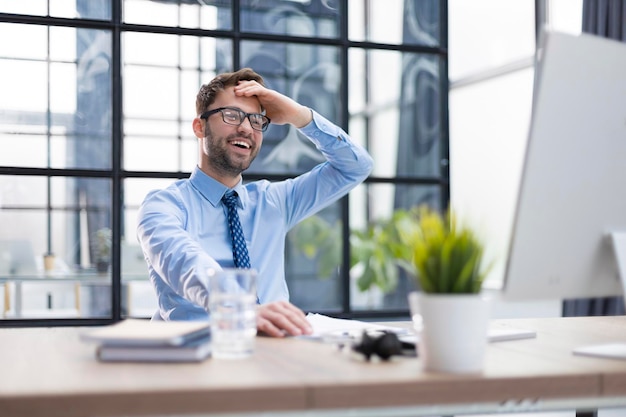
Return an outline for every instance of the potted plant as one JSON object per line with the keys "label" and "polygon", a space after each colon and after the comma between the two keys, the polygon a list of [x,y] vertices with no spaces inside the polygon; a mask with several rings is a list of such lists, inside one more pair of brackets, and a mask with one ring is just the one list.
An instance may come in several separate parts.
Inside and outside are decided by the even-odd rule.
{"label": "potted plant", "polygon": [[94,237],[94,252],[96,263],[96,270],[99,272],[107,272],[109,267],[111,256],[111,249],[112,239],[111,228],[105,227],[96,231]]}
{"label": "potted plant", "polygon": [[403,214],[403,225],[400,238],[411,251],[408,261],[421,291],[409,293],[409,303],[414,324],[419,333],[418,350],[425,370],[432,371],[462,373],[482,371],[487,338],[490,306],[489,300],[481,294],[482,285],[489,268],[484,266],[484,244],[470,227],[459,224],[451,208],[443,214],[424,206]]}

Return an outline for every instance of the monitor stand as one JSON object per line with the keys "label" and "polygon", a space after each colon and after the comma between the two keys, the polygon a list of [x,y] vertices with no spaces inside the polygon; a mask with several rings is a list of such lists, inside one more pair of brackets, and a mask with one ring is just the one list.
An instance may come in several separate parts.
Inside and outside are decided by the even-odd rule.
{"label": "monitor stand", "polygon": [[[599,357],[619,359],[626,359],[626,343],[622,342],[617,342],[613,343],[609,343],[584,346],[573,349],[574,354],[579,355]],[[610,238],[614,253],[620,281],[621,281],[623,296],[626,296],[626,232],[611,232],[608,237]]]}
{"label": "monitor stand", "polygon": [[611,239],[612,246],[613,248],[619,275],[622,286],[623,296],[626,296],[626,232],[611,232],[609,235]]}

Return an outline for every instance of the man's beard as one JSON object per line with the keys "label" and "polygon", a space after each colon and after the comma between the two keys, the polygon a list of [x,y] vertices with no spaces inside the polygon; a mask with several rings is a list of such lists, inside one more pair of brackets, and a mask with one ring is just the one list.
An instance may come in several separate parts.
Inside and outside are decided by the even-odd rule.
{"label": "man's beard", "polygon": [[204,152],[208,157],[210,165],[214,167],[218,171],[235,176],[240,174],[248,168],[256,157],[258,153],[258,149],[255,144],[251,139],[251,152],[250,157],[244,160],[240,158],[233,158],[228,149],[228,142],[234,139],[241,138],[250,139],[244,135],[233,134],[226,137],[214,137],[211,133],[209,129],[205,132],[204,147]]}

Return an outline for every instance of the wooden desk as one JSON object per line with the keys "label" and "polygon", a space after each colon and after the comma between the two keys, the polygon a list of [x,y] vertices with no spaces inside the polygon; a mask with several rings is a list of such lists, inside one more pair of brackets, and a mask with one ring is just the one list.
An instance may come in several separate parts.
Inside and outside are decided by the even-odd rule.
{"label": "wooden desk", "polygon": [[388,362],[356,362],[330,344],[292,338],[284,339],[258,338],[255,355],[249,359],[232,361],[210,359],[198,364],[121,364],[96,362],[93,346],[80,341],[78,335],[85,328],[40,328],[0,329],[0,416],[111,416],[208,414],[265,412],[273,416],[295,415],[298,410],[325,416],[355,415],[406,416],[569,409],[586,409],[609,406],[626,406],[626,361],[573,356],[571,352],[575,346],[620,340],[626,343],[626,317],[593,317],[496,321],[496,325],[536,329],[538,338],[490,344],[485,370],[481,375],[462,376],[422,373],[419,358],[401,358]]}

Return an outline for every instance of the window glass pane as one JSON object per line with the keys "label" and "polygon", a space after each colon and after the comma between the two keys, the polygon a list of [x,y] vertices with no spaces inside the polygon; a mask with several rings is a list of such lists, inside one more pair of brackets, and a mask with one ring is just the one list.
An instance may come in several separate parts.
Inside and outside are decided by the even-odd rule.
{"label": "window glass pane", "polygon": [[125,179],[123,184],[124,218],[122,233],[122,239],[127,242],[132,243],[137,241],[136,233],[137,223],[137,213],[143,201],[149,192],[163,189],[167,187],[177,180],[175,179],[149,178]]}
{"label": "window glass pane", "polygon": [[54,118],[57,122],[56,126],[67,129],[67,127],[61,124],[68,121],[76,111],[77,106],[76,102],[77,96],[77,71],[76,65],[73,61],[72,63],[51,63],[49,68],[50,72],[50,110]]}
{"label": "window glass pane", "polygon": [[583,0],[546,0],[548,3],[548,20],[547,24],[550,29],[553,30],[570,33],[576,35],[580,34],[582,30],[583,12]]}
{"label": "window glass pane", "polygon": [[[123,34],[124,56],[124,62],[125,66],[144,65],[156,65],[172,67],[178,64],[181,55],[180,40],[180,36],[152,33],[143,33],[127,32]],[[184,52],[199,53],[194,49],[192,44],[192,49]]]}
{"label": "window glass pane", "polygon": [[[438,186],[422,185],[362,184],[350,193],[351,209],[351,232],[350,239],[353,265],[350,270],[350,289],[351,307],[356,310],[407,309],[406,293],[415,288],[414,279],[398,268],[388,271],[385,266],[389,263],[388,247],[384,245],[387,239],[373,224],[388,222],[396,208],[407,209],[416,205],[425,204],[440,209],[441,192]],[[288,235],[286,274],[292,301],[306,310],[330,310],[339,309],[341,305],[340,267],[342,260],[342,223],[339,216],[340,206],[336,205],[300,222]],[[415,204],[398,197],[405,193],[418,197]],[[366,211],[371,216],[369,221],[364,215]]]}
{"label": "window glass pane", "polygon": [[[134,137],[153,137],[170,138],[178,136],[178,124],[175,120],[167,121],[169,120],[148,119],[128,118],[124,126],[126,135],[125,142],[130,141]],[[135,156],[131,151],[127,156],[131,158]],[[159,148],[154,144],[155,149]]]}
{"label": "window glass pane", "polygon": [[[351,193],[351,202],[361,202],[365,199],[365,204],[356,205],[351,214],[351,235],[350,240],[353,266],[350,271],[351,306],[355,309],[378,310],[407,308],[407,294],[415,288],[415,280],[400,268],[389,268],[390,253],[388,232],[384,232],[384,226],[389,224],[395,209],[407,209],[424,204],[440,209],[441,191],[440,186],[422,185],[362,184]],[[408,200],[405,195],[413,196],[412,200]],[[369,214],[369,219],[365,216],[365,212]],[[358,214],[359,209],[365,211]]]}
{"label": "window glass pane", "polygon": [[0,115],[4,119],[0,125],[9,124],[23,124],[25,130],[31,130],[33,126],[44,124],[44,116],[48,101],[48,78],[46,62],[26,61],[15,59],[0,59],[4,76],[0,78],[0,106],[3,110]]}
{"label": "window glass pane", "polygon": [[[196,114],[195,105],[196,95],[201,85],[209,81],[217,72],[215,67],[219,54],[232,54],[232,41],[221,41],[218,49],[216,39],[208,38],[200,40],[186,36],[129,33],[125,35],[124,70],[124,127],[125,131],[124,144],[124,168],[129,170],[156,171],[191,171],[197,162],[197,146],[191,123]],[[145,53],[145,45],[154,45],[162,51],[167,50],[168,59],[155,58],[153,53]],[[151,148],[151,158],[145,158],[145,151]]]}
{"label": "window glass pane", "polygon": [[50,0],[50,16],[59,17],[109,20],[111,17],[111,0],[76,0],[72,1],[66,0]]}
{"label": "window glass pane", "polygon": [[13,129],[21,127],[2,123],[0,126],[0,142],[2,145],[2,152],[0,152],[0,166],[40,167],[45,167],[47,164],[47,152],[48,148],[46,134],[15,134],[9,131],[5,131],[5,129]]}
{"label": "window glass pane", "polygon": [[39,319],[62,318],[81,318],[80,304],[81,298],[81,286],[77,279],[55,278],[51,279],[43,278],[28,279],[23,277],[18,280],[13,279],[0,285],[0,294],[5,293],[0,302],[1,309],[0,319]]}
{"label": "window glass pane", "polygon": [[[535,2],[526,0],[512,0],[504,2],[497,0],[474,0],[470,2],[463,0],[449,0],[449,49],[452,53],[449,62],[449,77],[452,83],[462,78],[494,68],[528,59],[532,60],[535,50]],[[475,30],[481,26],[484,30]]]}
{"label": "window glass pane", "polygon": [[[122,317],[147,318],[151,318],[158,309],[158,304],[156,294],[151,283],[147,277],[147,267],[140,248],[138,244],[127,244],[122,241]],[[141,271],[137,268],[143,268]]]}
{"label": "window glass pane", "polygon": [[185,172],[191,172],[198,163],[198,146],[199,148],[198,139],[194,136],[186,136],[182,138],[180,145],[181,147],[181,167],[180,171]]}
{"label": "window glass pane", "polygon": [[287,236],[285,273],[290,294],[290,301],[306,311],[333,310],[340,310],[342,297],[341,283],[339,278],[342,252],[342,229],[340,217],[340,205],[337,203],[304,220],[293,228]]}
{"label": "window glass pane", "polygon": [[125,179],[123,186],[124,193],[123,198],[124,202],[123,219],[123,234],[121,242],[121,276],[123,284],[123,290],[125,295],[122,299],[123,304],[124,316],[135,317],[151,317],[158,307],[156,299],[156,294],[148,278],[148,268],[136,236],[138,210],[146,195],[152,190],[165,188],[176,180],[170,179]]}
{"label": "window glass pane", "polygon": [[175,119],[178,114],[179,107],[176,99],[179,95],[179,70],[175,68],[137,66],[125,65],[124,92],[124,102],[125,116],[130,118],[137,117],[156,119],[168,118]]}
{"label": "window glass pane", "polygon": [[[20,208],[24,208],[32,206],[36,206],[40,209],[46,205],[46,177],[16,176],[5,175],[0,177],[0,210],[4,215],[8,212],[18,214]],[[19,232],[25,224],[21,224],[14,222],[3,222],[2,232],[11,235],[9,231],[11,227],[15,228],[15,235],[19,237]]]}
{"label": "window glass pane", "polygon": [[350,132],[353,137],[367,135],[365,140],[374,159],[375,165],[373,175],[381,177],[407,177],[436,176],[440,175],[440,151],[443,138],[440,111],[441,101],[439,61],[437,57],[423,54],[403,53],[395,51],[353,49],[349,50],[349,62],[351,74],[349,88]]}
{"label": "window glass pane", "polygon": [[[219,69],[219,73],[233,70],[233,48],[232,41],[225,39],[203,38],[200,40],[201,46],[198,54],[200,57],[201,67],[203,70],[203,80],[210,81],[216,74],[215,69]],[[209,71],[209,75],[205,74],[204,71]]]}
{"label": "window glass pane", "polygon": [[[158,308],[156,293],[153,288],[149,278],[148,267],[141,248],[136,238],[136,234],[133,230],[133,234],[122,239],[120,244],[121,258],[121,279],[123,284],[122,311],[124,317],[140,317],[147,318],[151,317]],[[125,217],[126,222],[136,224],[137,210],[125,209]]]}
{"label": "window glass pane", "polygon": [[[244,66],[253,68],[264,77],[265,82],[268,87],[276,90],[313,109],[333,122],[338,123],[343,110],[340,89],[339,51],[336,47],[263,42],[242,42],[242,62]],[[251,166],[248,172],[261,173],[266,172],[289,173],[298,173],[306,171],[324,160],[314,146],[291,125],[271,125],[264,135],[264,142],[258,156]]]}
{"label": "window glass pane", "polygon": [[65,61],[76,62],[76,55],[77,51],[76,47],[77,41],[77,28],[55,27],[49,27],[50,39],[50,59],[54,61]]}
{"label": "window glass pane", "polygon": [[440,0],[373,1],[365,0],[348,0],[349,26],[349,39],[355,41],[366,41],[390,44],[410,44],[430,46],[438,46],[440,42]]}
{"label": "window glass pane", "polygon": [[[137,210],[145,197],[150,191],[164,189],[177,180],[173,179],[151,178],[141,178],[139,179],[126,179],[124,182],[124,200],[126,209],[130,209]],[[132,239],[136,234],[135,229],[137,224],[134,222],[127,223],[127,227],[125,235],[128,239]]]}
{"label": "window glass pane", "polygon": [[[486,241],[485,257],[494,263],[487,279],[495,286],[501,285],[506,265],[506,252],[509,243],[518,188],[523,162],[532,105],[535,41],[535,2],[511,1],[505,9],[499,1],[479,0],[470,8],[466,1],[451,0],[449,4],[450,16],[450,77],[452,81],[449,97],[451,202],[459,213],[473,223],[480,225]],[[580,32],[583,5],[581,0],[548,0],[547,5],[547,28],[576,34]],[[477,25],[490,29],[482,32],[473,30]],[[498,34],[497,38],[488,34],[492,29]]]}
{"label": "window glass pane", "polygon": [[[0,223],[4,226],[0,230],[0,284],[8,284],[9,303],[6,318],[84,317],[104,317],[110,315],[110,268],[98,273],[96,268],[100,260],[111,262],[110,241],[99,239],[103,231],[110,227],[111,211],[111,194],[110,179],[60,177],[0,176]],[[54,258],[46,269],[44,254],[53,254]],[[101,291],[105,294],[105,301],[101,300]]]}
{"label": "window glass pane", "polygon": [[241,0],[241,31],[306,37],[335,38],[339,32],[339,22],[338,3],[323,0],[293,1],[268,0],[262,2],[254,0]]}
{"label": "window glass pane", "polygon": [[[197,69],[200,59],[201,54],[207,50],[204,49],[208,47],[208,53],[213,54],[216,48],[205,44],[204,48],[200,48],[201,37],[181,36],[179,38],[180,51],[179,55],[180,59],[180,67],[188,69]],[[211,37],[210,40],[214,40]]]}
{"label": "window glass pane", "polygon": [[[147,171],[163,171],[167,172],[190,171],[194,166],[187,166],[183,171],[181,164],[181,145],[176,136],[166,137],[156,135],[139,137],[127,135],[124,141],[125,168],[130,170]],[[146,158],[146,150],[149,150],[150,156]]]}
{"label": "window glass pane", "polygon": [[[0,97],[0,137],[3,143],[12,143],[0,157],[0,164],[11,166],[69,168],[110,168],[111,129],[110,60],[110,36],[108,32],[83,29],[68,31],[52,31],[55,39],[65,39],[72,35],[77,43],[78,60],[73,60],[72,54],[64,54],[62,63],[42,56],[41,61],[33,60],[26,61],[10,55],[5,55],[1,61],[4,76],[0,79],[0,89],[3,93]],[[41,40],[45,48],[47,43],[45,35]],[[22,25],[11,25],[20,31]],[[11,37],[18,36],[14,32]]]}
{"label": "window glass pane", "polygon": [[[27,1],[5,0],[0,0],[0,12],[6,13],[43,16],[47,15],[47,6],[48,0],[31,0]],[[7,38],[1,37],[0,39],[5,39]]]}
{"label": "window glass pane", "polygon": [[78,57],[76,86],[77,90],[77,109],[72,128],[68,130],[76,135],[72,140],[72,150],[68,155],[68,167],[109,169],[111,165],[111,131],[112,127],[111,80],[111,34],[107,31],[102,31],[78,29],[77,38]]}
{"label": "window glass pane", "polygon": [[[534,70],[527,69],[451,90],[450,95],[450,163],[451,201],[460,213],[476,224],[482,225],[481,231],[485,234],[485,250],[487,259],[493,259],[494,264],[488,277],[490,281],[500,284],[504,276],[506,253],[510,240],[519,184],[521,177],[531,114]],[[475,107],[477,102],[482,103],[479,110]]]}
{"label": "window glass pane", "polygon": [[128,23],[174,27],[195,28],[212,30],[219,29],[231,29],[232,0],[200,1],[161,1],[157,2],[150,0],[123,0],[124,21]]}
{"label": "window glass pane", "polygon": [[[0,39],[19,39],[19,42],[0,42],[0,56],[3,59],[11,58],[15,59],[19,58],[39,60],[45,60],[47,56],[47,29],[45,26],[7,23],[0,23]],[[9,79],[14,80],[14,78]]]}
{"label": "window glass pane", "polygon": [[111,5],[110,0],[30,0],[26,1],[6,0],[0,0],[0,12],[28,15],[60,17],[65,18],[74,18],[97,19],[108,20],[111,16]]}

